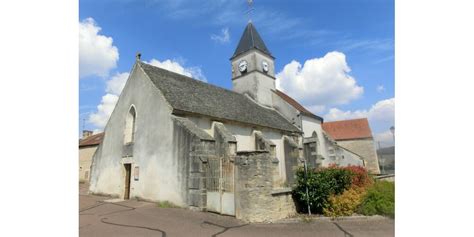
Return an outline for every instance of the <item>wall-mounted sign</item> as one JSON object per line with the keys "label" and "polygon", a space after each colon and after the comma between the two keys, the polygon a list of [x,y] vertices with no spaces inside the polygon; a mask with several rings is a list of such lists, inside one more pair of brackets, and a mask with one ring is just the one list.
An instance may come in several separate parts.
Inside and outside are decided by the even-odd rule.
{"label": "wall-mounted sign", "polygon": [[134,180],[137,181],[139,180],[139,166],[135,166],[134,169]]}

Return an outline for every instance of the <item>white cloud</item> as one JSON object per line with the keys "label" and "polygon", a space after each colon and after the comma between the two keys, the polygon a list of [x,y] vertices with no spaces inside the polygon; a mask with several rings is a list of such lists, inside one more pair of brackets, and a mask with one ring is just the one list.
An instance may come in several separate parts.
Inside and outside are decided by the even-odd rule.
{"label": "white cloud", "polygon": [[316,106],[326,106],[346,104],[353,100],[358,98],[362,95],[364,90],[362,86],[357,85],[356,79],[349,75],[350,69],[346,61],[346,57],[343,53],[334,51],[327,53],[323,58],[314,58],[306,61],[303,66],[298,62],[294,60],[285,66],[282,71],[277,74],[276,85],[278,89],[283,91],[297,100],[309,108]]}
{"label": "white cloud", "polygon": [[379,101],[373,105],[369,110],[344,111],[337,108],[331,108],[328,112],[323,118],[327,121],[331,121],[342,120],[367,117],[369,121],[371,127],[373,131],[386,131],[389,127],[394,125],[395,101],[394,97],[389,99]]}
{"label": "white cloud", "polygon": [[380,145],[380,147],[384,147],[393,146],[394,144],[394,137],[390,130],[386,130],[386,131],[379,133],[374,134],[374,139],[377,144],[377,149]]}
{"label": "white cloud", "polygon": [[111,114],[112,113],[119,96],[114,94],[106,93],[102,98],[101,102],[97,107],[97,112],[90,114],[88,121],[90,123],[97,127],[99,129],[103,129],[107,123],[108,120]]}
{"label": "white cloud", "polygon": [[326,108],[326,106],[322,105],[315,105],[311,106],[307,106],[306,108],[310,111],[315,114],[320,114],[324,112]]}
{"label": "white cloud", "polygon": [[369,119],[373,121],[385,122],[386,123],[391,123],[388,127],[393,125],[394,121],[395,107],[395,100],[396,99],[392,98],[390,99],[382,100],[373,105],[369,111]]}
{"label": "white cloud", "polygon": [[129,76],[128,72],[124,73],[117,73],[111,78],[106,82],[106,94],[102,98],[101,103],[97,107],[97,111],[89,115],[88,122],[96,126],[98,130],[104,128],[118,100],[120,94],[124,87]]}
{"label": "white cloud", "polygon": [[228,43],[230,42],[230,38],[229,29],[227,28],[223,28],[220,35],[213,34],[211,35],[211,39],[216,42],[223,44]]}
{"label": "white cloud", "polygon": [[381,93],[385,91],[385,87],[383,85],[379,85],[376,87],[376,91],[379,93]]}
{"label": "white cloud", "polygon": [[119,53],[117,47],[113,45],[113,38],[99,34],[100,28],[96,23],[93,18],[87,18],[79,23],[79,51],[80,73],[80,78],[81,78],[93,75],[104,77],[108,76],[110,70],[115,69],[119,57]]}
{"label": "white cloud", "polygon": [[202,81],[206,82],[207,80],[205,76],[203,74],[201,68],[197,67],[185,67],[175,60],[169,60],[169,59],[162,61],[160,61],[156,59],[153,59],[148,62],[145,63],[168,70],[177,73]]}
{"label": "white cloud", "polygon": [[359,118],[364,118],[368,116],[368,110],[344,111],[337,108],[331,108],[328,112],[323,118],[327,121],[332,121],[343,120]]}
{"label": "white cloud", "polygon": [[106,82],[107,86],[106,88],[106,92],[111,93],[119,96],[129,76],[129,73],[127,72],[125,73],[118,73],[111,78],[111,79]]}

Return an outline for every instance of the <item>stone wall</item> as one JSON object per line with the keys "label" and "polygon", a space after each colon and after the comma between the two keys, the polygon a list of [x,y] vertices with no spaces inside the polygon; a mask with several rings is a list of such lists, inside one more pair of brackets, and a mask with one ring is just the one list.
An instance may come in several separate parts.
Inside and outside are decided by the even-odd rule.
{"label": "stone wall", "polygon": [[292,198],[290,189],[281,189],[275,190],[273,183],[273,171],[278,168],[278,163],[272,160],[269,151],[250,151],[248,152],[238,152],[235,163],[236,167],[235,175],[236,179],[235,195],[236,199],[236,218],[250,222],[268,222],[287,217],[295,213],[295,206]]}
{"label": "stone wall", "polygon": [[286,136],[284,138],[284,151],[285,155],[284,157],[285,161],[286,177],[286,182],[288,186],[291,186],[295,181],[295,174],[299,164],[298,157],[299,159],[299,149],[298,145],[293,139]]}
{"label": "stone wall", "polygon": [[186,118],[178,117],[173,117],[174,123],[174,142],[178,152],[177,157],[178,163],[184,164],[179,166],[182,173],[187,174],[185,179],[182,181],[185,183],[183,192],[187,193],[187,204],[191,209],[195,209],[203,211],[206,207],[206,188],[205,184],[206,178],[206,164],[208,159],[215,156],[215,143],[212,137],[197,127],[196,125]]}
{"label": "stone wall", "polygon": [[195,140],[191,147],[191,151],[189,157],[190,158],[189,175],[188,190],[189,188],[188,199],[188,204],[190,209],[196,209],[201,211],[205,211],[207,205],[206,201],[207,197],[206,182],[207,165],[207,160],[215,156],[215,146],[214,142],[210,141],[199,141]]}
{"label": "stone wall", "polygon": [[79,168],[80,166],[79,173],[79,180],[83,182],[89,182],[90,172],[92,160],[92,158],[98,146],[96,145],[94,146],[83,147],[79,148]]}

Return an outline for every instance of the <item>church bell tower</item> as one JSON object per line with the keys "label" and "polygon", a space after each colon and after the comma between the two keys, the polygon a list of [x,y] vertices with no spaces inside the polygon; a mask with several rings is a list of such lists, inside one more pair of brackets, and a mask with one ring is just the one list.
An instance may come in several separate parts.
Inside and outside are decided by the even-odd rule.
{"label": "church bell tower", "polygon": [[274,58],[251,22],[249,22],[244,31],[237,47],[233,55],[230,59],[232,66],[232,77],[233,91],[240,93],[249,95],[253,99],[260,104],[269,107],[273,107],[272,98],[273,90],[275,90],[275,79]]}

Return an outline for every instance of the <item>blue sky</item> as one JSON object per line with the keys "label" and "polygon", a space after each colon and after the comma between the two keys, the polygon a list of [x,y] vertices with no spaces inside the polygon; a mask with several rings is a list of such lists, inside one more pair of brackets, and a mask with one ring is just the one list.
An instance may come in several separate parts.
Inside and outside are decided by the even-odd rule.
{"label": "blue sky", "polygon": [[[301,1],[255,0],[251,17],[253,22],[269,49],[276,58],[276,72],[282,72],[276,76],[283,80],[281,89],[301,102],[308,108],[328,121],[361,117],[368,117],[374,136],[385,146],[393,142],[388,129],[394,123],[394,0],[306,0]],[[82,64],[91,58],[109,60],[109,64],[104,63],[101,73],[92,73],[80,76],[80,115],[79,124],[81,129],[85,118],[85,129],[99,130],[103,127],[89,116],[106,117],[107,111],[98,116],[99,106],[108,102],[103,97],[109,93],[119,93],[119,89],[111,89],[121,73],[129,72],[134,62],[136,51],[142,52],[142,60],[149,62],[154,60],[160,65],[171,66],[209,83],[231,89],[230,59],[247,22],[247,4],[245,0],[226,1],[222,0],[196,1],[174,0],[80,0],[79,23],[93,25],[98,31],[94,34],[112,39],[103,54],[112,53],[115,46],[118,56],[95,56],[90,52],[86,58],[86,46],[80,45],[80,70],[83,75]],[[308,84],[304,88],[298,87],[295,83],[296,79]]]}

